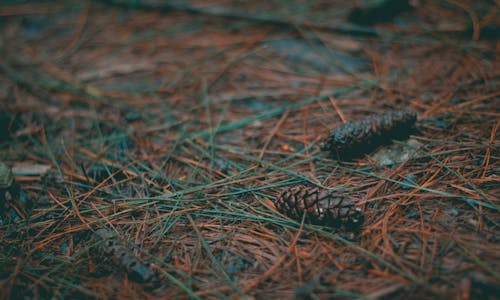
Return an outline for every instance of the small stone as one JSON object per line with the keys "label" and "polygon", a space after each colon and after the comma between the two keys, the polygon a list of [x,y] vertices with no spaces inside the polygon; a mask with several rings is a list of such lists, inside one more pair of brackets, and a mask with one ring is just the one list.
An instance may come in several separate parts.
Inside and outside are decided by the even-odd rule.
{"label": "small stone", "polygon": [[227,161],[226,161],[223,159],[217,159],[219,158],[212,160],[210,163],[210,167],[221,172],[222,173],[228,175],[230,174],[230,166]]}
{"label": "small stone", "polygon": [[449,210],[448,208],[447,214],[451,216],[455,216],[454,217],[459,215],[460,213],[460,211],[455,208],[450,208]]}
{"label": "small stone", "polygon": [[418,180],[416,176],[412,174],[409,174],[405,176],[401,185],[401,188],[405,190],[409,190],[414,188],[415,185],[417,185],[417,180]]}
{"label": "small stone", "polygon": [[129,111],[125,116],[125,120],[130,123],[140,120],[142,117],[142,115],[140,111]]}
{"label": "small stone", "polygon": [[406,217],[411,218],[409,219],[413,219],[417,217],[418,217],[418,213],[416,211],[412,210],[406,213]]}
{"label": "small stone", "polygon": [[59,248],[60,248],[61,253],[65,255],[67,253],[68,249],[68,247],[69,247],[67,242],[63,242],[65,243],[61,244]]}

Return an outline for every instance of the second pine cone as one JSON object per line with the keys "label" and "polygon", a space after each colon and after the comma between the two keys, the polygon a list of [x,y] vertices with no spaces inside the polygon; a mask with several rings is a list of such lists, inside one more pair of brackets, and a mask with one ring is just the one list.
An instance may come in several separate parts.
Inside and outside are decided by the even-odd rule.
{"label": "second pine cone", "polygon": [[275,200],[275,205],[278,210],[290,217],[300,221],[305,213],[305,220],[314,224],[321,225],[325,225],[344,228],[348,230],[356,230],[363,222],[364,218],[361,209],[354,204],[351,200],[335,191],[325,190],[314,187],[312,188],[302,186],[286,187]]}
{"label": "second pine cone", "polygon": [[397,110],[378,115],[366,117],[358,121],[350,122],[331,130],[329,137],[324,141],[322,146],[323,150],[329,151],[335,159],[349,160],[353,158],[360,157],[381,145],[386,144],[393,139],[405,138],[413,131],[417,116],[415,112],[407,110]]}

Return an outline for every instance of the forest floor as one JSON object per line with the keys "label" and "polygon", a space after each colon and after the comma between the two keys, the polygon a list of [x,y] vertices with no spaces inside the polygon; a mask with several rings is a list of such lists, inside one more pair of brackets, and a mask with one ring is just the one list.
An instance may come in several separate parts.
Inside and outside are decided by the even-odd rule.
{"label": "forest floor", "polygon": [[[35,1],[37,2],[2,1],[0,16],[0,160],[12,168],[21,193],[0,207],[0,299],[121,298],[152,299],[218,298],[259,299],[495,299],[500,295],[500,175],[499,131],[500,124],[499,1],[418,1],[401,12],[370,23],[370,16],[348,22],[353,6],[329,1],[128,1],[124,0],[90,1]],[[318,146],[333,127],[398,108],[418,112],[417,131],[407,140],[397,141],[351,161],[338,161]],[[350,199],[363,210],[364,224],[356,234],[291,218],[278,211],[273,202],[283,188],[301,185],[330,189]]]}

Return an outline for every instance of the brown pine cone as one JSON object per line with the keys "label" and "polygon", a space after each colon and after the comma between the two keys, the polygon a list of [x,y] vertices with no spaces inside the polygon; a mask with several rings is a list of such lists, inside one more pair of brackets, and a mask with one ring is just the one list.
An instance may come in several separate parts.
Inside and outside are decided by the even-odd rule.
{"label": "brown pine cone", "polygon": [[324,142],[322,146],[322,150],[329,151],[336,159],[348,160],[360,156],[373,150],[379,146],[388,143],[393,139],[399,139],[406,138],[413,131],[417,116],[416,112],[405,110],[398,110],[375,116],[370,116],[358,121],[347,123],[330,131],[330,135]]}
{"label": "brown pine cone", "polygon": [[360,208],[356,207],[354,203],[346,197],[338,194],[338,192],[316,188],[310,188],[302,186],[286,187],[275,200],[275,205],[278,210],[290,217],[300,221],[305,213],[305,219],[313,224],[334,226],[335,227],[341,227],[350,230],[358,229],[363,222],[364,218]]}

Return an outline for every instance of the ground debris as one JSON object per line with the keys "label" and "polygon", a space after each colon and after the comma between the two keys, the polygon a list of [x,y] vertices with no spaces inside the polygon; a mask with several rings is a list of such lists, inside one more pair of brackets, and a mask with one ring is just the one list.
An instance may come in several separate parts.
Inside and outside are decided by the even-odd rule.
{"label": "ground debris", "polygon": [[[464,5],[442,1],[402,1],[414,7],[364,27],[347,22],[354,5],[366,12],[386,9],[393,0],[321,1],[175,1],[179,6],[156,0],[129,1],[86,1],[66,0],[36,3],[32,1],[2,1],[0,84],[0,160],[11,167],[29,163],[28,169],[12,168],[15,179],[21,188],[18,198],[9,193],[0,223],[0,299],[220,299],[225,298],[288,299],[377,298],[390,299],[496,299],[500,265],[499,245],[499,123],[498,104],[500,78],[496,60],[499,22],[493,1],[461,1]],[[311,219],[327,220],[326,213],[313,210],[331,204],[331,214],[345,215],[341,209],[349,200],[362,207],[363,222],[359,232],[336,227],[300,225],[307,205],[313,202]],[[403,134],[402,138],[387,135],[379,114],[395,109],[412,109],[419,112],[418,137],[403,129],[397,118],[391,120]],[[295,199],[288,217],[279,214],[273,201],[281,189],[300,185],[319,187],[318,198]],[[360,129],[346,147],[331,138],[328,152],[319,153],[319,142],[341,121]],[[412,138],[423,144],[414,155],[398,149],[412,143]],[[318,199],[325,187],[335,187],[329,202]],[[338,162],[337,146],[343,156],[362,159]],[[386,153],[379,160],[376,151]]]}
{"label": "ground debris", "polygon": [[407,161],[412,158],[416,156],[418,149],[423,145],[417,140],[413,139],[409,139],[403,143],[394,144],[380,149],[375,153],[373,154],[372,159],[376,161],[381,165],[390,166],[400,164]]}
{"label": "ground debris", "polygon": [[17,164],[13,166],[12,171],[15,176],[42,176],[46,174],[50,169],[51,167],[50,165],[40,164],[20,163],[22,164]]}

